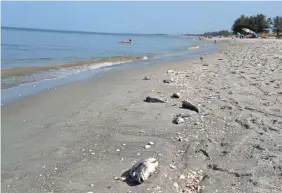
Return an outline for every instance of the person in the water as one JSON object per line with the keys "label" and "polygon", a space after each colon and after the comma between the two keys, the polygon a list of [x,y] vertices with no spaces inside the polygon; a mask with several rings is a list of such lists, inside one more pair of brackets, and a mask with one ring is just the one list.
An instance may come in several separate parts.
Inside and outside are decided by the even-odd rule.
{"label": "person in the water", "polygon": [[130,39],[128,40],[123,40],[118,43],[127,43],[131,44],[132,42],[132,40]]}

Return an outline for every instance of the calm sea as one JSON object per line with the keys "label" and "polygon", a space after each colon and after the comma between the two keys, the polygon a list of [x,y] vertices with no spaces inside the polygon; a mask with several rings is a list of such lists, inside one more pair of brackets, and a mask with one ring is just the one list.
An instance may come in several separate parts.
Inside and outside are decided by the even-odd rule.
{"label": "calm sea", "polygon": [[[181,53],[182,56],[192,51],[188,48],[194,48],[199,45],[201,47],[202,42],[197,41],[196,39],[190,38],[189,39],[177,36],[161,35],[118,34],[58,31],[9,28],[2,28],[2,37],[1,81],[2,94],[4,94],[4,99],[10,98],[11,93],[16,93],[16,95],[28,95],[28,93],[21,93],[21,90],[25,90],[23,86],[28,84],[30,88],[40,87],[40,82],[52,81],[52,85],[56,85],[54,81],[86,71],[94,71],[103,68],[128,62],[150,60],[172,56],[176,56]],[[133,44],[125,44],[117,43],[121,40],[126,40],[131,39]]]}

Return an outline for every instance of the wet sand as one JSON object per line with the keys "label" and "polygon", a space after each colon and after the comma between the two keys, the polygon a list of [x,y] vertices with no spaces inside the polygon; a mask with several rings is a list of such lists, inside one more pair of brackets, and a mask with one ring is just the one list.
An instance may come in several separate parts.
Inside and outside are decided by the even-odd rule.
{"label": "wet sand", "polygon": [[[97,192],[101,193],[116,192],[182,192],[186,179],[179,179],[180,174],[186,175],[190,170],[195,171],[202,170],[205,177],[200,183],[203,188],[202,192],[246,192],[277,193],[282,191],[282,125],[282,75],[282,40],[253,40],[217,41],[221,51],[216,54],[203,56],[203,62],[198,58],[189,59],[121,70],[117,69],[97,75],[90,80],[52,89],[7,105],[2,106],[2,192]],[[131,186],[114,178],[119,177],[137,161],[155,156],[160,164],[157,172],[146,183],[136,186]],[[199,107],[200,113],[193,113],[181,124],[177,125],[172,123],[174,116],[178,113],[191,112],[180,107],[184,99]],[[148,95],[167,99],[168,103],[147,103],[143,101]],[[175,92],[180,92],[181,97],[177,100],[169,97]],[[163,79],[172,78],[175,82],[164,84]],[[149,149],[142,148],[151,141],[155,144]],[[146,76],[151,77],[151,80],[142,80]],[[173,187],[174,182],[178,184],[180,188]],[[167,73],[168,69],[176,72]],[[176,167],[172,170],[170,163]]]}

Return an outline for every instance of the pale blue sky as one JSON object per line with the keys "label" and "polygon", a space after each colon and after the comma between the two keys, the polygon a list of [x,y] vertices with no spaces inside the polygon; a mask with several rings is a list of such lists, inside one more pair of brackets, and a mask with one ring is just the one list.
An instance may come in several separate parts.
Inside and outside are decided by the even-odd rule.
{"label": "pale blue sky", "polygon": [[277,15],[282,15],[282,2],[242,2],[239,1],[235,2],[1,2],[2,6],[2,26],[24,27],[33,28],[54,29],[84,31],[107,32],[111,32],[146,33],[199,33],[224,29],[230,30],[234,20],[242,14],[251,15],[262,13],[268,16],[273,17]]}

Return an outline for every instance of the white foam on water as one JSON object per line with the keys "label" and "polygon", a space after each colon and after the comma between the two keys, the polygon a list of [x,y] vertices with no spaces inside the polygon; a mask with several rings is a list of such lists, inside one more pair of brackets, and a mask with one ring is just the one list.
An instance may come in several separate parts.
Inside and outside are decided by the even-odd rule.
{"label": "white foam on water", "polygon": [[107,62],[95,64],[88,67],[88,68],[92,70],[104,67],[113,66],[114,65],[130,62],[132,62],[132,60],[127,60],[129,61],[114,62]]}
{"label": "white foam on water", "polygon": [[[93,70],[106,67],[112,66],[125,63],[133,62],[133,60],[128,60],[126,61],[111,62],[107,62],[92,64],[91,66],[91,64],[83,66],[72,67],[68,68],[63,68],[59,70],[55,70],[51,73],[54,75],[57,75],[57,78],[62,78],[71,75],[86,71]],[[146,56],[145,56],[141,59],[143,60],[147,60],[150,59]],[[49,72],[50,74],[50,71]]]}
{"label": "white foam on water", "polygon": [[131,62],[133,61],[131,60],[127,60],[129,61],[110,62],[106,62],[81,66],[71,67],[58,69],[39,72],[38,72],[31,74],[20,76],[13,76],[6,79],[1,79],[1,83],[13,85],[13,84],[17,86],[14,86],[3,90],[11,89],[21,85],[32,84],[36,84],[41,82],[42,81],[61,79],[68,76],[80,73],[81,72],[89,71],[105,67],[107,67],[124,63]]}

